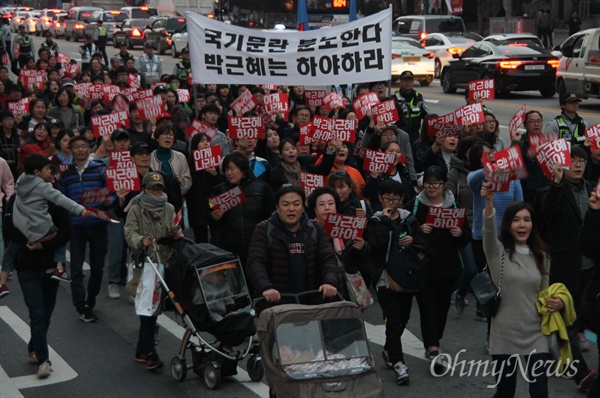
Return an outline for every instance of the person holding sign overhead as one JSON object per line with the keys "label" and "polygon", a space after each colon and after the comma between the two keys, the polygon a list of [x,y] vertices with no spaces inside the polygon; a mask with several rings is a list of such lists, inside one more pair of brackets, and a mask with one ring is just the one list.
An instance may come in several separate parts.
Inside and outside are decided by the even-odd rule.
{"label": "person holding sign overhead", "polygon": [[416,294],[420,314],[421,328],[425,350],[425,357],[433,361],[440,353],[440,341],[443,336],[452,295],[454,283],[460,275],[462,268],[457,249],[466,245],[470,241],[471,231],[466,219],[461,226],[456,225],[449,228],[436,228],[427,221],[431,209],[449,209],[455,207],[455,197],[447,188],[447,171],[438,166],[431,166],[424,171],[424,190],[414,199],[406,204],[404,208],[413,213],[421,225],[421,230],[425,235],[433,253],[427,272],[425,285]]}

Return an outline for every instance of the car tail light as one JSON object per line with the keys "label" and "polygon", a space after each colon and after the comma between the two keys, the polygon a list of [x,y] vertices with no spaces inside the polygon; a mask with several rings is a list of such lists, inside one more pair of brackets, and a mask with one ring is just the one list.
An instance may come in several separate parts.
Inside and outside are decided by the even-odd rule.
{"label": "car tail light", "polygon": [[85,28],[83,24],[75,24],[74,28],[77,29],[83,29]]}
{"label": "car tail light", "polygon": [[185,21],[185,19],[184,18],[181,18],[177,19],[177,22],[182,23],[186,22]]}
{"label": "car tail light", "polygon": [[168,36],[168,32],[165,30],[164,29],[161,33],[161,36],[166,37]]}
{"label": "car tail light", "polygon": [[17,17],[16,19],[15,17],[15,22],[21,22],[21,18]]}
{"label": "car tail light", "polygon": [[147,7],[140,7],[141,10],[146,11],[150,8]]}
{"label": "car tail light", "polygon": [[498,64],[498,66],[502,69],[516,69],[521,65],[523,64],[522,61],[500,61]]}
{"label": "car tail light", "polygon": [[461,54],[464,50],[464,48],[451,47],[447,49],[447,52],[452,55],[459,54]]}
{"label": "car tail light", "polygon": [[214,14],[210,13],[212,14],[205,15],[209,18],[212,19],[214,19]]}
{"label": "car tail light", "polygon": [[428,53],[427,53],[422,56],[428,58],[430,59],[433,59],[434,57],[434,53],[432,52]]}
{"label": "car tail light", "polygon": [[511,47],[527,47],[527,44],[525,43],[509,43],[508,46]]}
{"label": "car tail light", "polygon": [[427,34],[426,32],[422,32],[420,36],[420,39],[424,39],[427,35]]}
{"label": "car tail light", "polygon": [[60,22],[56,22],[55,25],[55,27],[60,28]]}
{"label": "car tail light", "polygon": [[142,35],[140,31],[136,28],[137,29],[132,30],[131,35],[137,37],[141,37]]}
{"label": "car tail light", "polygon": [[110,11],[109,14],[114,15],[119,15],[122,13],[119,11]]}
{"label": "car tail light", "polygon": [[402,55],[400,54],[392,54],[391,57],[391,59],[395,59],[402,58]]}
{"label": "car tail light", "polygon": [[548,66],[549,65],[553,68],[558,68],[559,62],[559,60],[557,59],[551,59],[547,61]]}
{"label": "car tail light", "polygon": [[[305,27],[304,23],[300,23],[299,25],[298,23],[298,30],[301,31],[305,31]],[[392,56],[393,58],[393,55]]]}
{"label": "car tail light", "polygon": [[172,40],[168,39],[167,41],[167,45],[171,46],[172,44]]}
{"label": "car tail light", "polygon": [[63,23],[63,28],[67,29],[66,28],[66,22]]}

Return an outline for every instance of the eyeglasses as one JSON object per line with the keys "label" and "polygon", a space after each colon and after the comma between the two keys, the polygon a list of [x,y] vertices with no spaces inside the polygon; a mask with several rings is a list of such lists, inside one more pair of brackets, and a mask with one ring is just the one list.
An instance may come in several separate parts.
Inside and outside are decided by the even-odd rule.
{"label": "eyeglasses", "polygon": [[397,198],[381,197],[382,201],[387,202],[385,203],[395,204],[401,202],[402,198]]}
{"label": "eyeglasses", "polygon": [[572,162],[572,164],[577,165],[585,165],[587,164],[587,160],[581,159],[573,159]]}
{"label": "eyeglasses", "polygon": [[72,146],[71,149],[73,150],[77,150],[89,148],[89,145],[75,145],[77,146]]}
{"label": "eyeglasses", "polygon": [[543,120],[541,119],[536,119],[534,120],[530,120],[525,123],[527,124],[539,124],[543,123]]}
{"label": "eyeglasses", "polygon": [[136,152],[135,155],[138,155],[147,156],[151,155],[151,151],[147,150],[143,150],[143,151]]}
{"label": "eyeglasses", "polygon": [[164,190],[164,188],[160,186],[155,186],[151,187],[147,187],[146,189],[150,192],[155,194],[159,194],[163,192]]}
{"label": "eyeglasses", "polygon": [[165,133],[161,134],[161,136],[170,137],[174,137],[174,133]]}
{"label": "eyeglasses", "polygon": [[484,123],[492,124],[496,124],[498,122],[495,120],[486,120]]}
{"label": "eyeglasses", "polygon": [[444,183],[445,182],[434,181],[436,182],[427,181],[426,183],[425,181],[423,185],[427,188],[437,188],[441,187]]}

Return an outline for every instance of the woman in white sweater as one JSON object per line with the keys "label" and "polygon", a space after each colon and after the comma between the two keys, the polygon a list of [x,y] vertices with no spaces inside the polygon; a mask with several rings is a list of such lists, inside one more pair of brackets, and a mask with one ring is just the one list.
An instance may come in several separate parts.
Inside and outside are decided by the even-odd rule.
{"label": "woman in white sweater", "polygon": [[[515,397],[517,375],[521,374],[521,369],[526,369],[526,374],[522,375],[529,384],[530,397],[542,398],[548,396],[548,371],[550,358],[548,337],[541,333],[541,317],[536,308],[538,292],[548,287],[550,263],[546,246],[537,233],[533,211],[529,204],[519,201],[513,203],[506,208],[502,222],[499,239],[497,235],[495,212],[493,201],[494,194],[485,183],[480,194],[486,201],[483,224],[483,247],[494,284],[501,287],[502,300],[496,315],[491,321],[490,344],[490,352],[494,361],[497,386],[495,398]],[[564,307],[560,298],[547,298],[547,304],[550,311],[559,311]]]}

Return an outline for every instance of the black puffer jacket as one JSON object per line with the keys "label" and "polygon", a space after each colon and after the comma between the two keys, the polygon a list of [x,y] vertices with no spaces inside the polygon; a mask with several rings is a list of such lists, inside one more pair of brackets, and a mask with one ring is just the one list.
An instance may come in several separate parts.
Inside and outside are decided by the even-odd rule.
{"label": "black puffer jacket", "polygon": [[[221,219],[217,221],[210,217],[210,226],[213,239],[211,243],[223,249],[238,255],[243,262],[245,261],[253,232],[257,224],[262,221],[268,219],[271,214],[275,209],[274,195],[268,184],[252,176],[241,181],[241,188],[246,198],[246,202],[231,209],[224,213]],[[236,187],[228,182],[224,182],[216,187],[211,196],[215,196]]]}
{"label": "black puffer jacket", "polygon": [[[269,219],[258,224],[252,237],[251,249],[248,254],[248,260],[246,266],[247,276],[254,288],[256,297],[261,296],[262,292],[273,288],[284,293],[292,292],[293,281],[290,266],[288,232],[279,220],[279,215],[275,211]],[[304,241],[305,259],[305,264],[307,268],[308,282],[307,290],[317,290],[321,284],[329,284],[338,288],[338,277],[339,273],[336,256],[322,226],[303,215],[300,229]],[[267,233],[270,229],[271,239],[267,238]],[[269,224],[273,225],[269,228]]]}

